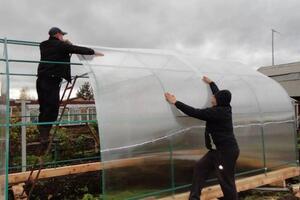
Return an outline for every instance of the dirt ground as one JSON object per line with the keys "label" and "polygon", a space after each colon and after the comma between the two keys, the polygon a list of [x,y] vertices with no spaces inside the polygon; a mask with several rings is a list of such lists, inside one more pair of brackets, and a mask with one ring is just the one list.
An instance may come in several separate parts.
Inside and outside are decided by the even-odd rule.
{"label": "dirt ground", "polygon": [[295,197],[291,192],[282,192],[258,191],[253,190],[249,191],[243,192],[239,194],[240,198],[240,200],[299,200],[300,198]]}

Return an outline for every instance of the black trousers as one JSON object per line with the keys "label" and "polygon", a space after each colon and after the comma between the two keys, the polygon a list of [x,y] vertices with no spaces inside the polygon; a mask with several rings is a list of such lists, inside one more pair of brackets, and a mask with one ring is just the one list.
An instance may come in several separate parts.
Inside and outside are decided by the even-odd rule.
{"label": "black trousers", "polygon": [[[211,172],[215,172],[220,185],[224,196],[222,199],[227,200],[238,200],[238,196],[235,183],[235,176],[234,178],[236,161],[239,155],[239,149],[233,149],[231,150],[222,151],[216,150],[211,150],[202,157],[196,164],[194,170],[193,180],[190,195],[189,200],[200,200],[200,195],[203,188],[206,180]],[[220,170],[220,165],[223,167]]]}
{"label": "black trousers", "polygon": [[[36,83],[37,95],[38,93],[39,109],[40,113],[39,114],[39,122],[53,122],[57,120],[57,118],[59,111],[60,96],[59,95],[61,83],[62,79],[57,77],[38,77]],[[49,138],[49,134],[52,127],[52,124],[48,125],[39,125],[38,128],[40,135],[40,140],[41,144],[46,143],[48,143],[47,142]]]}

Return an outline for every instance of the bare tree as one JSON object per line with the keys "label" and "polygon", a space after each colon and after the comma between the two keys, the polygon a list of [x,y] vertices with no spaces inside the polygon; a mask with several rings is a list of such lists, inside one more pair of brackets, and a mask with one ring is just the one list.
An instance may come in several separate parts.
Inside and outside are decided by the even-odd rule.
{"label": "bare tree", "polygon": [[22,87],[20,90],[19,95],[19,99],[29,100],[34,98],[30,95],[29,88],[27,87]]}

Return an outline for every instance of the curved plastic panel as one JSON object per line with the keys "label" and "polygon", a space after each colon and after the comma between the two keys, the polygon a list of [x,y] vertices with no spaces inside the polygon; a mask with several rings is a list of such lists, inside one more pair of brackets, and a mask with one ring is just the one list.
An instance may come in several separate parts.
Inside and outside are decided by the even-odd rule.
{"label": "curved plastic panel", "polygon": [[263,130],[264,141],[265,147],[266,165],[268,168],[288,163],[295,160],[295,146],[292,144],[295,144],[295,130],[294,111],[291,100],[282,87],[276,82],[272,80],[266,78],[262,76],[258,76],[256,77],[244,77],[244,79],[249,85],[256,97],[260,107],[260,115],[263,126],[262,130]]}
{"label": "curved plastic panel", "polygon": [[191,181],[194,163],[207,151],[204,144],[204,122],[188,117],[166,102],[164,98],[164,92],[168,91],[175,94],[179,100],[198,108],[210,106],[211,92],[208,85],[200,79],[204,75],[211,77],[221,89],[229,89],[233,95],[232,103],[235,134],[239,144],[241,152],[238,163],[238,172],[246,172],[251,169],[269,168],[296,161],[294,134],[294,115],[293,106],[287,94],[277,83],[242,64],[234,62],[209,60],[202,60],[196,57],[176,55],[176,53],[158,50],[120,49],[96,48],[96,50],[103,52],[106,56],[93,58],[85,56],[80,58],[89,71],[90,80],[94,89],[100,133],[101,149],[101,157],[104,168],[103,192],[106,199],[139,199],[146,196],[155,196],[161,191],[166,191],[165,195],[177,187],[186,188]]}

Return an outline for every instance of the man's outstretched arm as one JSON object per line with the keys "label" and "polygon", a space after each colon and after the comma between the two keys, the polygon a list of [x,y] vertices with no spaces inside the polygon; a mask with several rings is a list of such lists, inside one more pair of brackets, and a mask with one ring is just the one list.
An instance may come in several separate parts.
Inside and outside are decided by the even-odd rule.
{"label": "man's outstretched arm", "polygon": [[105,56],[102,53],[94,51],[93,49],[85,47],[73,45],[70,41],[66,40],[67,41],[63,42],[61,47],[64,52],[72,54],[90,55],[101,56]]}
{"label": "man's outstretched arm", "polygon": [[169,93],[165,93],[165,97],[168,102],[175,105],[177,108],[187,115],[201,120],[207,121],[211,120],[218,119],[219,116],[216,110],[212,108],[201,109],[197,109],[191,106],[185,104],[179,101],[177,101],[175,95]]}
{"label": "man's outstretched arm", "polygon": [[176,101],[174,105],[180,110],[187,115],[191,117],[193,117],[202,120],[206,121],[213,120],[217,120],[219,116],[216,110],[213,108],[198,109],[183,103],[179,101]]}
{"label": "man's outstretched arm", "polygon": [[213,94],[216,94],[219,90],[218,86],[214,83],[216,82],[214,82],[210,79],[208,77],[204,76],[203,79],[203,81],[208,84],[209,84],[210,87]]}

